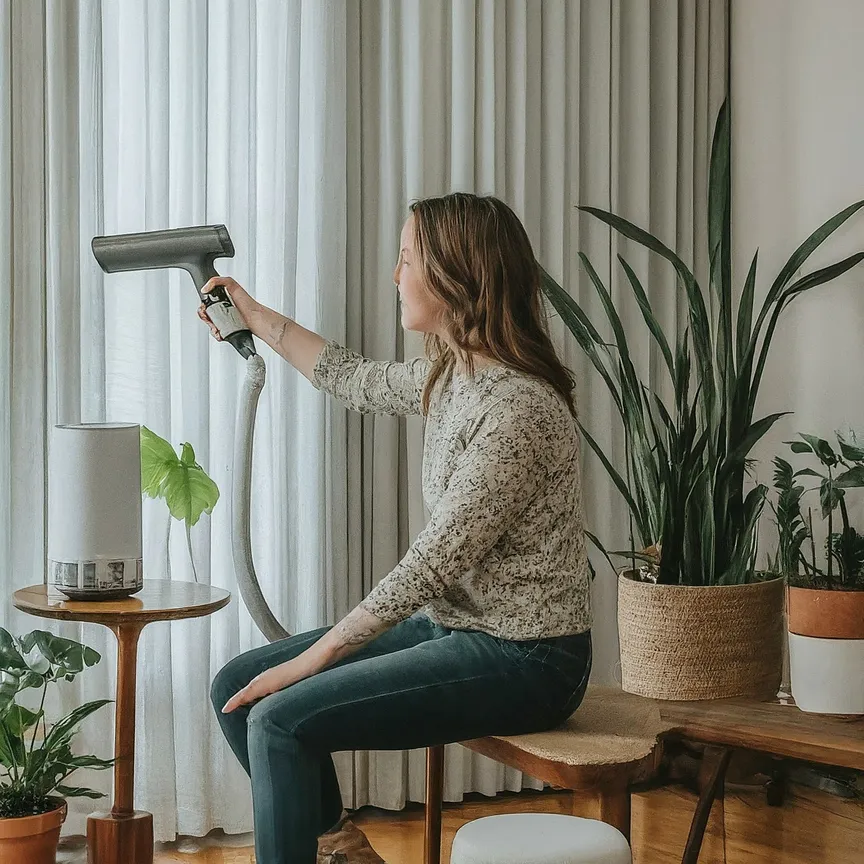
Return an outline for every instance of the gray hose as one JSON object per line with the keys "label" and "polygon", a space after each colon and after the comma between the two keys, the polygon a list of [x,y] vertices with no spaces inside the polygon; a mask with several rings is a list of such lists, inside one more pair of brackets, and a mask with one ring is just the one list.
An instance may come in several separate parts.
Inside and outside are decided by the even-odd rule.
{"label": "gray hose", "polygon": [[285,638],[290,635],[279,623],[264,597],[255,572],[251,546],[250,514],[252,475],[252,462],[254,430],[258,401],[265,382],[266,368],[263,359],[258,354],[248,358],[246,375],[243,383],[236,421],[232,503],[232,551],[235,574],[241,596],[254,622],[270,643]]}

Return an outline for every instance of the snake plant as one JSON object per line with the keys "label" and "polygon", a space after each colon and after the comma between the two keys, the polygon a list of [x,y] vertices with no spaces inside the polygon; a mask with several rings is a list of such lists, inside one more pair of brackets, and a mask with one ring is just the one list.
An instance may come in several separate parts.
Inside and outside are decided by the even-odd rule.
{"label": "snake plant", "polygon": [[[864,204],[857,201],[825,222],[796,249],[772,282],[754,320],[758,251],[753,257],[737,303],[731,274],[730,127],[728,108],[724,102],[716,121],[711,152],[706,222],[709,256],[708,286],[706,291],[678,255],[653,235],[612,212],[582,205],[578,208],[670,263],[687,301],[687,325],[681,334],[665,334],[637,274],[620,253],[618,259],[652,340],[658,347],[674,394],[670,400],[644,382],[632,359],[627,336],[609,290],[585,254],[578,255],[603,307],[605,322],[593,322],[581,307],[541,266],[542,290],[608,388],[627,441],[623,470],[617,468],[583,424],[581,431],[626,502],[632,520],[631,557],[645,563],[652,579],[664,584],[699,585],[739,584],[754,581],[758,522],[766,500],[767,486],[758,484],[747,490],[748,453],[785,412],[755,418],[758,393],[773,335],[784,310],[796,297],[847,272],[864,258],[864,251],[795,278],[812,254]],[[613,334],[611,343],[600,335],[607,325]]]}

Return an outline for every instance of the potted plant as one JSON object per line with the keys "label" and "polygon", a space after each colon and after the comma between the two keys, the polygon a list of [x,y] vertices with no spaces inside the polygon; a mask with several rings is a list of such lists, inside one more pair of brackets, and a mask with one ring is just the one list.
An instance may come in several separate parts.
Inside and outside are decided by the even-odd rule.
{"label": "potted plant", "polygon": [[152,498],[161,498],[165,501],[169,511],[168,541],[166,541],[166,568],[170,578],[170,558],[168,552],[172,519],[185,522],[186,541],[194,579],[198,581],[191,539],[191,529],[199,520],[202,513],[210,515],[219,499],[219,491],[216,484],[196,461],[195,453],[191,444],[183,442],[179,456],[170,443],[142,425],[141,437],[142,492]]}
{"label": "potted plant", "polygon": [[[795,278],[815,250],[864,204],[858,201],[823,224],[797,248],[771,284],[754,320],[757,260],[754,254],[738,303],[733,300],[730,239],[730,126],[725,102],[717,118],[711,152],[706,223],[710,268],[706,291],[677,254],[655,237],[617,215],[591,207],[579,208],[670,263],[687,301],[687,326],[681,334],[665,334],[636,272],[620,254],[618,260],[668,376],[672,398],[643,381],[632,359],[626,332],[607,288],[584,253],[579,256],[603,307],[606,321],[595,323],[566,291],[541,268],[544,292],[608,387],[625,435],[624,468],[618,469],[583,425],[581,431],[626,502],[631,519],[630,550],[624,554],[631,562],[618,578],[618,618],[623,688],[632,693],[670,699],[716,698],[737,695],[769,697],[779,688],[782,656],[784,580],[767,578],[756,567],[757,527],[769,489],[748,481],[748,453],[782,414],[755,418],[758,391],[771,342],[781,314],[796,297],[845,273],[864,258],[864,251]],[[609,325],[611,341],[600,334]]]}
{"label": "potted plant", "polygon": [[[80,706],[50,725],[45,715],[45,701],[49,684],[61,681],[72,681],[83,669],[99,662],[100,654],[83,645],[38,629],[19,639],[0,627],[0,860],[5,864],[54,864],[61,826],[66,814],[66,799],[76,797],[101,798],[102,794],[89,789],[65,785],[68,777],[79,768],[106,769],[114,763],[94,756],[72,754],[71,743],[80,723],[110,700],[97,700]],[[25,707],[25,700],[34,707]]]}
{"label": "potted plant", "polygon": [[[772,569],[787,578],[787,622],[792,693],[798,707],[807,712],[852,715],[864,715],[864,537],[851,523],[846,491],[864,486],[864,452],[853,433],[849,438],[837,432],[837,451],[827,440],[801,433],[801,441],[788,442],[794,454],[805,454],[820,468],[806,467],[795,471],[789,462],[776,456],[774,479],[777,501],[774,510],[778,541]],[[806,520],[802,512],[802,498],[818,492],[824,536],[818,556],[811,507],[807,508]],[[802,477],[814,478],[818,485],[806,489],[797,479]]]}

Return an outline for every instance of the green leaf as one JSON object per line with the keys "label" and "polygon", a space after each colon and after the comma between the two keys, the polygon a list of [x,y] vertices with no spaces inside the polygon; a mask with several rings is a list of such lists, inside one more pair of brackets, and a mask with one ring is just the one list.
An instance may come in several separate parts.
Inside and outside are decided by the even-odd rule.
{"label": "green leaf", "polygon": [[841,226],[864,205],[864,199],[851,205],[826,221],[803,242],[790,257],[775,280],[765,300],[766,307],[775,301],[796,272],[800,269],[813,252],[833,233]]}
{"label": "green leaf", "polygon": [[44,712],[33,712],[26,708],[17,704],[12,706],[6,714],[3,720],[7,728],[13,736],[21,736],[35,725],[41,718]]}
{"label": "green leaf", "polygon": [[814,453],[813,449],[807,444],[802,442],[795,441],[793,442],[783,442],[789,445],[792,452],[799,454],[806,453]]}
{"label": "green leaf", "polygon": [[838,442],[843,456],[847,460],[855,462],[864,461],[864,448],[857,446],[857,443],[848,443],[844,437],[837,433]]}
{"label": "green leaf", "polygon": [[171,513],[176,519],[186,521],[187,525],[194,526],[198,521],[202,512],[211,513],[219,498],[218,488],[200,467],[184,465],[170,471],[163,484],[163,493]]}
{"label": "green leaf", "polygon": [[74,756],[64,761],[67,768],[78,769],[104,770],[113,766],[114,760],[108,759],[108,760],[93,756]]}
{"label": "green leaf", "polygon": [[52,675],[59,677],[75,676],[87,666],[93,666],[101,660],[101,656],[95,651],[75,641],[61,637],[46,631],[36,630],[21,639],[22,649],[27,652],[37,652],[47,659],[52,669]]}
{"label": "green leaf", "polygon": [[0,722],[0,764],[7,768],[14,766],[20,766],[24,763],[26,752],[23,735],[19,734],[13,734],[6,724],[5,719]]}
{"label": "green leaf", "polygon": [[813,469],[805,468],[806,469],[801,469],[795,472],[794,477],[804,476],[811,476],[817,478],[821,480],[826,478],[821,474]]}
{"label": "green leaf", "polygon": [[821,485],[820,490],[820,500],[823,518],[827,518],[829,514],[836,508],[845,494],[843,490],[837,488],[835,484],[826,479]]}
{"label": "green leaf", "polygon": [[170,469],[180,463],[172,445],[146,427],[142,426],[140,432],[140,438],[142,473],[142,491],[150,497],[155,498],[160,496],[162,485]]}
{"label": "green leaf", "polygon": [[838,459],[836,454],[829,442],[816,436],[803,433],[799,433],[804,440],[809,444],[812,450],[819,458],[823,463],[830,467],[836,464]]}
{"label": "green leaf", "polygon": [[186,522],[187,526],[195,526],[203,512],[211,514],[219,498],[219,490],[215,483],[196,462],[194,450],[190,444],[184,442],[179,459],[169,443],[148,429],[142,426],[142,487],[147,494],[164,499],[173,518]]}
{"label": "green leaf", "polygon": [[755,290],[755,281],[757,268],[758,250],[753,257],[746,279],[738,311],[737,334],[736,346],[737,350],[737,362],[740,367],[751,337],[753,305]]}
{"label": "green leaf", "polygon": [[856,466],[839,475],[833,481],[835,486],[839,488],[857,488],[864,487],[864,466]]}
{"label": "green leaf", "polygon": [[618,259],[627,276],[645,322],[651,334],[661,351],[671,378],[673,381],[675,377],[673,356],[667,339],[654,313],[646,293],[634,271],[622,256],[618,254]]}
{"label": "green leaf", "polygon": [[90,715],[105,705],[109,704],[113,700],[102,699],[87,703],[75,709],[55,724],[51,729],[44,744],[44,749],[49,750],[57,745],[73,733],[79,724]]}
{"label": "green leaf", "polygon": [[4,669],[0,669],[0,722],[2,722],[2,718],[13,703],[14,698],[21,689],[20,684],[20,675],[12,671],[8,671]]}
{"label": "green leaf", "polygon": [[26,663],[21,655],[16,641],[7,630],[0,628],[0,670],[9,672],[18,671],[23,672],[28,668]]}
{"label": "green leaf", "polygon": [[106,797],[104,794],[84,787],[72,787],[61,785],[57,785],[56,790],[57,794],[64,798],[78,798],[83,797],[96,800]]}

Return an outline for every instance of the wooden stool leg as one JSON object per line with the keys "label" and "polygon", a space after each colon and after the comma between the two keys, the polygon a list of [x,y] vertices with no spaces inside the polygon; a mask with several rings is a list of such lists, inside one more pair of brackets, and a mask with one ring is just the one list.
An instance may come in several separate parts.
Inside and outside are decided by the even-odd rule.
{"label": "wooden stool leg", "polygon": [[425,822],[424,851],[424,864],[440,864],[443,796],[444,755],[445,749],[442,745],[427,748]]}
{"label": "wooden stool leg", "polygon": [[110,812],[93,813],[87,820],[88,864],[153,864],[153,839],[152,814],[135,811],[133,803],[135,740],[135,720],[137,644],[143,625],[138,623],[112,626],[118,641],[117,690],[115,718],[114,802]]}
{"label": "wooden stool leg", "polygon": [[733,751],[728,748],[707,747],[704,752],[702,765],[699,778],[701,789],[681,864],[697,864],[701,850],[705,832],[715,798],[722,800],[723,796],[726,771]]}
{"label": "wooden stool leg", "polygon": [[615,788],[603,789],[597,793],[597,813],[599,820],[611,825],[616,828],[630,841],[631,822],[631,801],[629,789],[625,786]]}

